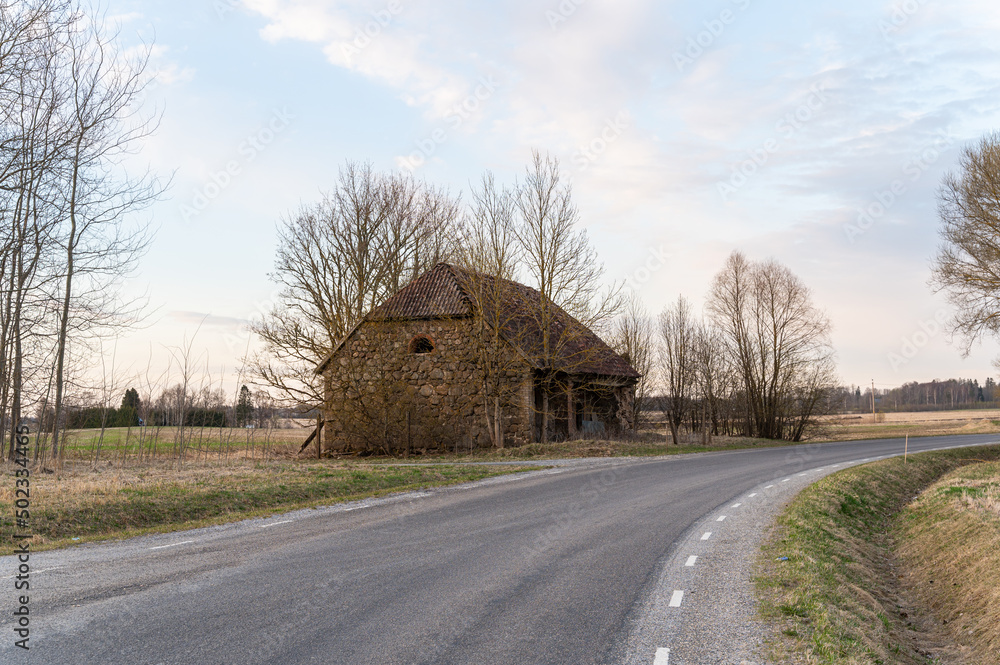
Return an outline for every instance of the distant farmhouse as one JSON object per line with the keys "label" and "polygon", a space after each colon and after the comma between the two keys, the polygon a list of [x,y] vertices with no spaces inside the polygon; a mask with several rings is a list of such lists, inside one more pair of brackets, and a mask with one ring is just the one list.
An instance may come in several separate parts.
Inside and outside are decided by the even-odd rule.
{"label": "distant farmhouse", "polygon": [[638,374],[628,362],[579,321],[529,287],[511,281],[492,278],[442,263],[422,275],[367,315],[317,368],[325,384],[322,442],[323,449],[398,452],[404,449],[467,449],[475,447],[505,446],[632,430],[631,413]]}

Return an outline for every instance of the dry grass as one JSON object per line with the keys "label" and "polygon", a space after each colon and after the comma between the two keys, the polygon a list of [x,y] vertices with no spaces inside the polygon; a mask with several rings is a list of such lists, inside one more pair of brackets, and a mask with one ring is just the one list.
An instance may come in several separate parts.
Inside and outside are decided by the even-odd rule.
{"label": "dry grass", "polygon": [[[614,440],[572,440],[543,444],[529,444],[517,447],[478,449],[468,452],[441,452],[429,451],[409,460],[425,462],[499,462],[510,460],[530,460],[673,455],[726,450],[797,445],[789,442],[741,437],[714,437],[710,444],[688,443],[683,440],[679,445],[667,444],[663,432],[645,431],[638,436]],[[399,462],[398,458],[379,458],[369,457],[370,461]]]}
{"label": "dry grass", "polygon": [[821,427],[814,440],[826,441],[871,439],[880,438],[939,436],[961,434],[977,434],[1000,433],[1000,410],[958,410],[954,411],[886,413],[880,414],[881,422],[873,422],[871,414],[826,416],[820,419]]}
{"label": "dry grass", "polygon": [[906,585],[912,594],[933,610],[934,616],[955,640],[973,650],[972,661],[978,663],[1000,663],[1000,463],[980,463],[960,469],[944,477],[904,510],[900,524],[899,555],[906,564]]}
{"label": "dry grass", "polygon": [[[34,472],[31,477],[31,529],[34,550],[49,549],[78,542],[136,535],[153,531],[161,532],[227,522],[294,509],[428,487],[463,482],[539,467],[459,466],[418,467],[376,467],[347,462],[237,461],[224,464],[191,464],[179,470],[171,463],[152,464],[136,469],[69,463],[56,473]],[[14,466],[5,463],[0,481],[0,504],[12,506],[15,496]],[[11,553],[14,528],[11,511],[0,516],[0,554]]]}
{"label": "dry grass", "polygon": [[[908,464],[897,458],[852,468],[827,477],[800,493],[780,518],[774,534],[762,550],[759,584],[762,612],[772,627],[773,662],[840,665],[917,664],[935,662],[928,654],[961,660],[961,652],[909,595],[900,578],[894,555],[894,525],[900,513],[916,494],[952,470],[984,458],[994,460],[1000,458],[1000,447],[922,453],[911,457]],[[964,565],[949,551],[939,565],[951,568]],[[982,659],[976,663],[999,662]]]}

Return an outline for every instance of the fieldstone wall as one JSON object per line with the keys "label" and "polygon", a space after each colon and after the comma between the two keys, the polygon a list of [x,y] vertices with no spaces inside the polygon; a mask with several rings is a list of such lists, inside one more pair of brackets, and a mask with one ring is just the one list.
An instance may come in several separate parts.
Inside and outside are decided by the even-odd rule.
{"label": "fieldstone wall", "polygon": [[[326,402],[323,444],[327,449],[350,450],[369,449],[396,452],[403,449],[464,449],[492,446],[487,424],[482,372],[479,368],[470,319],[385,321],[366,321],[354,332],[337,353],[324,374]],[[530,374],[512,371],[504,378],[509,396],[501,406],[505,445],[519,445],[531,441],[530,409],[520,402],[525,394],[530,394]],[[415,353],[422,345],[413,343],[417,337],[426,337],[434,346],[429,353]],[[490,404],[490,416],[495,412],[495,404]]]}

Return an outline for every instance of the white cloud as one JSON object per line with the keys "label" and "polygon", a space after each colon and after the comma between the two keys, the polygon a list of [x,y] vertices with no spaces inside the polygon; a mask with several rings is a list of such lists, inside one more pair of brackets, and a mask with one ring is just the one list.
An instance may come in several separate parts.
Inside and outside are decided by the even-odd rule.
{"label": "white cloud", "polygon": [[[317,45],[330,63],[387,88],[417,112],[404,137],[394,136],[395,145],[410,145],[442,130],[449,148],[463,147],[483,164],[523,164],[532,146],[560,155],[593,236],[609,249],[608,266],[621,273],[641,261],[629,247],[665,244],[675,263],[659,277],[657,292],[702,291],[715,263],[737,245],[797,263],[838,315],[838,333],[848,346],[860,346],[868,311],[921,315],[930,299],[922,278],[935,241],[933,191],[952,157],[934,159],[858,246],[849,245],[843,228],[943,132],[966,141],[1000,124],[1000,65],[995,44],[1000,8],[988,0],[966,0],[946,4],[925,2],[887,33],[883,26],[903,0],[870,5],[859,0],[836,6],[802,5],[795,12],[755,2],[681,72],[672,56],[722,8],[679,2],[588,0],[553,23],[548,12],[559,12],[560,2],[521,0],[472,6],[452,1],[429,6],[400,0],[395,13],[387,0],[246,0],[246,6],[268,21],[260,35],[268,41],[299,40]],[[771,139],[778,145],[729,200],[722,199],[717,188]],[[888,309],[840,279],[831,266],[902,293]],[[500,83],[461,123],[448,122],[485,75]],[[824,100],[805,120],[781,124],[811,102],[816,84],[823,84]],[[611,140],[604,129],[624,112],[630,120]],[[428,152],[425,161],[441,163],[461,152]],[[576,159],[594,145],[602,147],[593,159]],[[861,302],[865,316],[852,315],[851,302]],[[413,166],[411,155],[401,154],[396,163]],[[882,328],[898,333],[883,317]]]}

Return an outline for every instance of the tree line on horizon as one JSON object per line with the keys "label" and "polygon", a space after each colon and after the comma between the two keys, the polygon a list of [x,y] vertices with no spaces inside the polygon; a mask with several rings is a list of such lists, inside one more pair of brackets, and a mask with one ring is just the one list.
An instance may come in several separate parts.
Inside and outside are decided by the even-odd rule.
{"label": "tree line on horizon", "polygon": [[[978,379],[961,379],[934,380],[927,382],[909,382],[893,388],[875,388],[875,410],[885,412],[930,411],[1000,407],[1000,388],[992,377],[988,377],[981,386]],[[831,405],[837,413],[872,413],[872,388],[868,386],[839,386],[831,398]]]}
{"label": "tree line on horizon", "polygon": [[[162,391],[155,399],[141,400],[136,388],[128,388],[123,395],[120,406],[116,407],[84,401],[66,408],[64,424],[65,429],[98,429],[146,426],[155,427],[193,427],[202,428],[263,427],[275,419],[287,417],[289,412],[277,408],[265,393],[256,395],[245,385],[241,386],[235,404],[231,402],[223,389],[203,389],[197,392],[188,391],[185,396],[179,384]],[[50,410],[44,417],[48,421],[54,418],[54,412]],[[52,427],[50,421],[44,426]]]}

